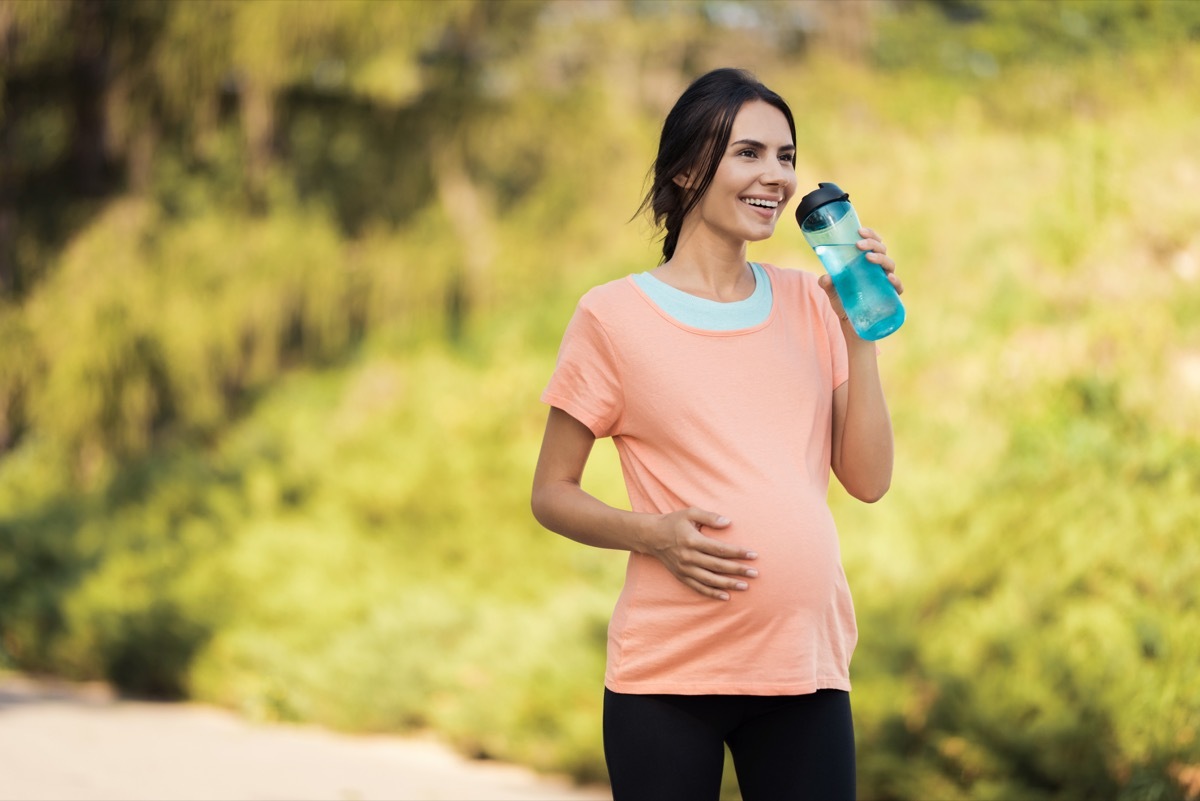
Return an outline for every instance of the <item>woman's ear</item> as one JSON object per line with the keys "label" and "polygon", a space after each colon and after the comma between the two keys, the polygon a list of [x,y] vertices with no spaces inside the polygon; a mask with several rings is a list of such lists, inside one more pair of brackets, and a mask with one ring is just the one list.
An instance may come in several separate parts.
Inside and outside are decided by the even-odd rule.
{"label": "woman's ear", "polygon": [[673,179],[672,179],[674,183],[684,189],[691,189],[694,185],[694,178],[691,170],[685,170],[675,175]]}

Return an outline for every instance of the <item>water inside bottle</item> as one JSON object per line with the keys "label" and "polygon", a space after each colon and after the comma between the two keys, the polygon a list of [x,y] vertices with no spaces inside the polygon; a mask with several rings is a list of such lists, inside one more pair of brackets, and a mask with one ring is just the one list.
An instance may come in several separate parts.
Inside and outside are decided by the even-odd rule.
{"label": "water inside bottle", "polygon": [[[877,265],[867,260],[867,253],[856,250],[858,255],[848,262],[841,259],[843,254],[829,254],[821,259],[829,273],[846,313],[859,336],[868,340],[880,339],[894,332],[903,324],[905,317],[904,307],[896,296],[884,270]],[[837,259],[838,267],[832,268],[825,258]]]}
{"label": "water inside bottle", "polygon": [[814,246],[814,252],[818,257],[826,270],[832,276],[844,269],[846,265],[865,255],[863,251],[859,250],[856,243],[833,243]]}

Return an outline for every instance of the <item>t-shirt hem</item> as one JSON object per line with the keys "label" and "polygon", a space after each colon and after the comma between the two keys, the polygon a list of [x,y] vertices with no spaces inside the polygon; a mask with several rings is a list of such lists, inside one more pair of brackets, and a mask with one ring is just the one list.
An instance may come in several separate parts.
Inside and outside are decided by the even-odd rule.
{"label": "t-shirt hem", "polygon": [[605,687],[614,692],[635,695],[663,694],[680,695],[749,695],[768,696],[805,695],[828,689],[850,692],[851,682],[844,678],[829,678],[812,681],[779,684],[769,683],[685,683],[668,681],[624,682],[606,679]]}

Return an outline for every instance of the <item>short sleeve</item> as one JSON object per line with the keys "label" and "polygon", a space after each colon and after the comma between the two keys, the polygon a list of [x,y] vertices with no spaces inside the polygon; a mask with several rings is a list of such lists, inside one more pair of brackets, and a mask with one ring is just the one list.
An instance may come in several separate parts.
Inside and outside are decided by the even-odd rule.
{"label": "short sleeve", "polygon": [[594,312],[581,301],[568,325],[561,343],[555,369],[541,397],[542,401],[566,412],[587,426],[597,438],[619,434],[619,425],[624,405],[617,357],[611,341]]}

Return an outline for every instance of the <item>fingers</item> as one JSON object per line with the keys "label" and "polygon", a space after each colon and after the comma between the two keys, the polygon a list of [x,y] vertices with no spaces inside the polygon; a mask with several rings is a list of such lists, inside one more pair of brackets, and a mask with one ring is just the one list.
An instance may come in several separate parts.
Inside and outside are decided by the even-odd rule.
{"label": "fingers", "polygon": [[731,593],[749,589],[748,579],[757,577],[758,571],[738,560],[754,560],[758,554],[741,546],[707,536],[702,531],[702,526],[720,530],[731,525],[731,521],[722,515],[693,507],[671,516],[675,518],[676,532],[673,537],[673,545],[658,552],[657,556],[682,583],[703,595],[720,600],[728,600]]}
{"label": "fingers", "polygon": [[887,246],[879,239],[879,235],[871,228],[864,227],[859,229],[859,233],[863,238],[856,243],[859,249],[867,252],[867,260],[882,267],[888,276],[889,280],[899,293],[903,293],[903,286],[900,280],[894,275],[896,267],[895,261],[887,254]]}
{"label": "fingers", "polygon": [[685,517],[694,523],[697,527],[704,526],[718,529],[727,527],[731,522],[727,517],[695,507],[691,507],[685,510]]}
{"label": "fingers", "polygon": [[711,569],[706,569],[696,564],[685,566],[679,575],[684,584],[707,596],[721,600],[729,600],[731,592],[740,592],[748,590],[750,586],[748,580],[758,576],[757,570],[735,563],[716,562],[711,564]]}
{"label": "fingers", "polygon": [[724,601],[729,601],[731,596],[729,590],[744,590],[748,588],[743,581],[740,586],[723,589],[690,577],[682,577],[682,583],[704,596],[717,600]]}
{"label": "fingers", "polygon": [[[878,235],[873,229],[865,227],[859,228],[859,234],[863,239],[858,243],[859,247],[865,250],[875,250],[880,253],[887,253],[887,248]],[[870,243],[867,247],[862,246],[864,241]]]}
{"label": "fingers", "polygon": [[729,600],[731,592],[741,592],[749,589],[748,580],[759,576],[756,569],[736,560],[741,559],[753,560],[758,556],[755,552],[707,537],[697,532],[690,542],[691,551],[682,558],[679,570],[685,584],[710,597],[722,600]]}
{"label": "fingers", "polygon": [[695,531],[687,539],[690,547],[704,554],[724,559],[753,559],[757,557],[756,553],[731,543],[705,536],[701,531],[702,527],[721,529],[728,527],[732,522],[725,516],[692,507],[685,511],[686,518],[693,523]]}
{"label": "fingers", "polygon": [[847,320],[848,318],[840,298],[835,289],[832,282],[832,278],[827,274],[822,274],[818,279],[818,284],[826,293],[829,298],[830,304],[837,317],[841,320]]}

